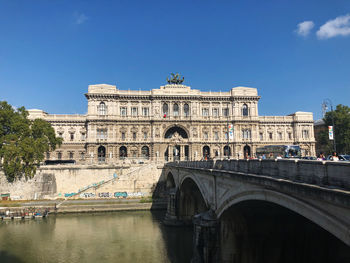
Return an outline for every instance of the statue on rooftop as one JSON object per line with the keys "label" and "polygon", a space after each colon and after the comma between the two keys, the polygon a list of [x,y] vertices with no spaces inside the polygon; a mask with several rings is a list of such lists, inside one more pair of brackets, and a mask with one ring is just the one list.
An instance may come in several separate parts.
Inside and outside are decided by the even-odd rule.
{"label": "statue on rooftop", "polygon": [[171,73],[171,77],[170,80],[168,76],[167,78],[167,82],[170,84],[182,84],[184,80],[184,77],[181,78],[180,74],[176,73],[177,74]]}

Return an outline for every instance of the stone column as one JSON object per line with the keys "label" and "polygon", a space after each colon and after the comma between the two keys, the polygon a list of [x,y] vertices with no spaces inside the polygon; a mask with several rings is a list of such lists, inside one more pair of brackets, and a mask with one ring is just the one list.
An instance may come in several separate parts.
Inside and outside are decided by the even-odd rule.
{"label": "stone column", "polygon": [[193,242],[193,257],[191,263],[212,263],[219,262],[219,229],[220,231],[219,223],[213,210],[210,210],[194,216],[193,221],[194,225]]}
{"label": "stone column", "polygon": [[185,153],[185,149],[184,145],[180,145],[180,161],[183,161],[184,159]]}
{"label": "stone column", "polygon": [[174,148],[173,150],[174,146],[173,144],[169,144],[168,153],[168,157],[169,155],[168,159],[169,161],[173,161],[173,154]]}

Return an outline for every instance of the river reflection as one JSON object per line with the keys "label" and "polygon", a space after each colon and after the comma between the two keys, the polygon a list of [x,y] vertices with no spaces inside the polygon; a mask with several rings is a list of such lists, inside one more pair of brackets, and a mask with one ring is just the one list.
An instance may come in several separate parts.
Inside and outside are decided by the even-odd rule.
{"label": "river reflection", "polygon": [[134,211],[136,212],[123,212],[51,216],[45,219],[35,220],[0,222],[0,262],[36,262],[40,263],[53,262],[121,262],[125,263],[132,262],[167,262],[176,263],[190,262],[192,254],[192,228],[182,227],[167,227],[161,224],[164,214],[163,212]]}

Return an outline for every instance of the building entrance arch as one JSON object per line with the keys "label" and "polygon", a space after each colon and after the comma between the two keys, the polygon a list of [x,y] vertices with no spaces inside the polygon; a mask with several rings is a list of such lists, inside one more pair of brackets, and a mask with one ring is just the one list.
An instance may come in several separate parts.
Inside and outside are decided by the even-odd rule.
{"label": "building entrance arch", "polygon": [[183,128],[178,126],[172,126],[165,132],[164,137],[168,143],[165,150],[164,154],[164,158],[166,161],[187,160],[189,159],[189,154],[188,135],[187,131]]}
{"label": "building entrance arch", "polygon": [[178,126],[172,126],[174,127],[170,127],[166,132],[164,137],[165,139],[169,139],[173,138],[174,135],[176,135],[176,133],[181,137],[185,139],[188,139],[188,135],[186,131],[182,128]]}

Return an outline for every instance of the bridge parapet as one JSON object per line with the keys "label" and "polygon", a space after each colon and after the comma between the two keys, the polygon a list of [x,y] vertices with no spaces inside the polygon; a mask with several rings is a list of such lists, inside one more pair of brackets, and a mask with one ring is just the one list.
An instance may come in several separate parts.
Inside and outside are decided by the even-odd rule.
{"label": "bridge parapet", "polygon": [[[350,162],[313,161],[307,160],[288,159],[262,160],[256,159],[252,160],[234,159],[228,160],[219,160],[201,161],[186,161],[175,163],[176,166],[191,168],[197,168],[207,170],[209,169],[242,173],[252,174],[272,177],[286,179],[293,181],[322,186],[350,190]],[[167,165],[173,165],[175,164],[169,163]]]}

